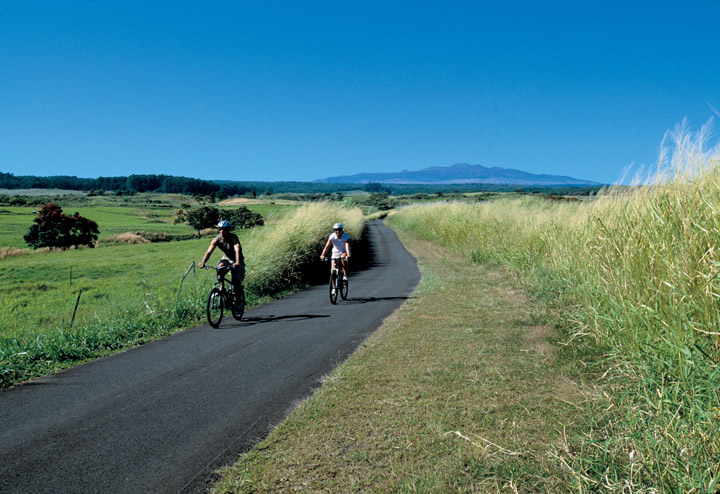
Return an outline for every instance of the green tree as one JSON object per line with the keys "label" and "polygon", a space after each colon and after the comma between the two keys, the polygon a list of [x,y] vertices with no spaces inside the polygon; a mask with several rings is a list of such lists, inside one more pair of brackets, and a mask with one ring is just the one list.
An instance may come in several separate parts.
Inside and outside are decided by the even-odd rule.
{"label": "green tree", "polygon": [[185,222],[195,229],[200,237],[200,231],[207,228],[211,228],[216,226],[220,218],[220,213],[215,207],[209,206],[202,206],[187,210],[184,214]]}
{"label": "green tree", "polygon": [[75,245],[86,245],[93,247],[99,233],[97,223],[81,216],[76,212],[73,216],[68,216],[62,213],[62,208],[52,203],[47,203],[40,211],[33,221],[35,222],[24,236],[25,242],[34,248],[51,247],[66,249]]}
{"label": "green tree", "polygon": [[236,229],[247,229],[256,226],[260,226],[264,225],[264,220],[261,214],[253,212],[244,206],[240,206],[236,211],[222,211],[226,215],[222,217],[231,222]]}
{"label": "green tree", "polygon": [[379,183],[370,182],[363,185],[362,190],[366,192],[373,193],[383,193],[388,194],[389,190],[381,184]]}

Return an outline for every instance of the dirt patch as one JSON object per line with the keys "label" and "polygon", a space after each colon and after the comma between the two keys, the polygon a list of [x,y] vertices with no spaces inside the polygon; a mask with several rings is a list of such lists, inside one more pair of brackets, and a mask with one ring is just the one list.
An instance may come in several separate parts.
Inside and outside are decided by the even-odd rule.
{"label": "dirt patch", "polygon": [[525,336],[526,341],[532,345],[536,351],[549,360],[554,361],[557,353],[557,348],[549,341],[554,334],[554,329],[548,326],[530,326],[526,328]]}

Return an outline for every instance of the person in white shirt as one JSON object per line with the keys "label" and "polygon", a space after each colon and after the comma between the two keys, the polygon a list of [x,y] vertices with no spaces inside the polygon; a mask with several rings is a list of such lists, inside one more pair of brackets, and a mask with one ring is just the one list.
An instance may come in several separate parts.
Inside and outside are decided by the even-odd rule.
{"label": "person in white shirt", "polygon": [[349,242],[350,238],[348,234],[343,232],[343,223],[335,223],[333,227],[334,232],[330,235],[322,252],[321,259],[325,259],[326,253],[332,244],[332,256],[331,269],[335,269],[337,261],[341,260],[346,279],[348,272],[348,260],[351,254]]}

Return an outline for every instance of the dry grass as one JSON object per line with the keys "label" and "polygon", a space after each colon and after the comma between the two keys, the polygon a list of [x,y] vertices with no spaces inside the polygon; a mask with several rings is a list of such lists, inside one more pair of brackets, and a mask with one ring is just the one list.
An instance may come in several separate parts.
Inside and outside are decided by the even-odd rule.
{"label": "dry grass", "polygon": [[128,232],[119,234],[104,238],[98,241],[97,244],[98,247],[106,245],[126,244],[127,245],[137,244],[150,243],[150,241],[142,236],[135,233]]}
{"label": "dry grass", "polygon": [[685,122],[669,133],[656,172],[639,179],[635,187],[610,189],[587,203],[563,203],[529,198],[478,205],[446,204],[410,208],[390,214],[390,221],[449,247],[466,259],[505,266],[557,311],[557,321],[567,329],[578,362],[602,376],[608,405],[587,407],[593,422],[580,437],[570,437],[572,453],[564,457],[577,482],[579,491],[630,492],[717,492],[720,481],[720,437],[717,433],[720,405],[718,389],[720,338],[720,185],[720,143],[711,143],[709,125],[693,133]]}
{"label": "dry grass", "polygon": [[556,451],[563,443],[562,429],[572,426],[580,411],[573,403],[583,400],[577,385],[557,368],[554,353],[548,350],[552,329],[543,326],[536,307],[510,281],[505,270],[469,264],[442,248],[406,237],[405,241],[419,260],[424,281],[414,296],[326,380],[321,390],[295,410],[287,421],[233,467],[226,469],[216,492],[552,492],[568,490]]}
{"label": "dry grass", "polygon": [[10,257],[14,257],[32,254],[33,251],[29,249],[22,249],[11,247],[0,247],[0,260]]}

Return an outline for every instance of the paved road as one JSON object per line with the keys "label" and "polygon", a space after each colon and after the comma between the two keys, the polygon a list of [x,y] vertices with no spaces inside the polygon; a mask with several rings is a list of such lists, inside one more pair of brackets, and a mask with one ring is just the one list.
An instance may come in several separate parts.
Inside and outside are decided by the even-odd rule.
{"label": "paved road", "polygon": [[319,385],[319,380],[348,356],[382,321],[405,301],[419,281],[418,266],[391,231],[376,221],[369,225],[373,256],[369,269],[351,274],[349,299],[334,306],[329,303],[326,286],[317,286],[246,312],[244,321],[225,320],[218,330],[204,325],[138,348],[0,392],[0,493],[63,492],[122,493],[205,492],[215,469],[231,462],[269,432],[295,405]]}

